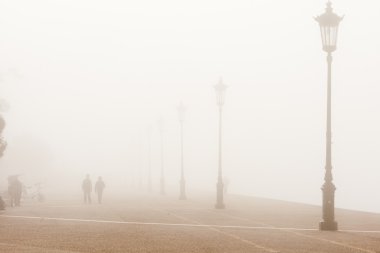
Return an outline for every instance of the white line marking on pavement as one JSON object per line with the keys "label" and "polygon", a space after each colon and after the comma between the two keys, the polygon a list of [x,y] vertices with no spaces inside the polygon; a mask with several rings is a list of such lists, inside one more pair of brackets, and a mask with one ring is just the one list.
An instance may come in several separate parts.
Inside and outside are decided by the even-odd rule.
{"label": "white line marking on pavement", "polygon": [[[62,221],[85,222],[101,223],[120,224],[143,225],[173,226],[196,227],[205,227],[226,228],[230,228],[254,230],[273,230],[308,231],[320,231],[317,229],[309,228],[275,227],[269,224],[266,226],[248,226],[226,225],[201,224],[181,223],[171,223],[149,222],[122,221],[112,220],[101,220],[85,219],[69,218],[33,216],[26,216],[4,215],[0,215],[0,217],[9,218],[31,219],[50,220]],[[380,231],[374,230],[339,230],[339,232],[356,233],[380,233]],[[267,227],[270,225],[272,227]]]}
{"label": "white line marking on pavement", "polygon": [[380,233],[380,231],[370,230],[365,231],[367,230],[339,230],[340,232],[355,233]]}
{"label": "white line marking on pavement", "polygon": [[[234,234],[226,232],[216,228],[217,227],[211,227],[211,226],[207,228],[210,229],[210,230],[221,234],[247,244],[252,246],[258,249],[271,253],[278,253],[280,252],[271,248],[260,245],[254,242],[243,238]],[[171,213],[171,215],[172,215],[180,219],[198,224],[200,224],[200,223],[191,219],[189,219],[179,215]]]}
{"label": "white line marking on pavement", "polygon": [[8,218],[31,219],[43,221],[46,220],[64,221],[75,222],[79,222],[100,223],[119,224],[142,225],[172,226],[193,227],[218,228],[242,229],[255,230],[284,230],[307,231],[317,231],[317,229],[297,228],[288,228],[266,227],[245,226],[223,225],[213,225],[201,224],[179,223],[170,223],[148,222],[122,221],[110,220],[100,220],[86,219],[66,218],[48,217],[26,216],[2,215],[0,217]]}
{"label": "white line marking on pavement", "polygon": [[[303,230],[288,229],[290,230],[283,229],[285,230],[282,231],[286,232],[291,233],[295,235],[312,239],[316,240],[323,241],[336,245],[354,250],[358,250],[362,252],[371,253],[377,253],[377,252],[370,250],[350,245],[350,244],[343,243],[318,237],[316,236],[308,235],[300,233],[299,232]],[[225,216],[237,219],[245,220],[251,222],[258,223],[262,225],[268,226],[272,228],[276,227],[270,224],[253,221],[249,219],[231,215],[223,214]],[[345,230],[339,230],[339,232],[354,233],[380,233],[380,231],[365,231]]]}
{"label": "white line marking on pavement", "polygon": [[299,236],[307,238],[315,239],[321,241],[326,242],[339,246],[349,249],[353,250],[357,250],[361,252],[372,253],[378,253],[375,251],[366,249],[358,247],[348,244],[327,239],[314,236],[307,235],[299,233],[292,231],[288,231]]}

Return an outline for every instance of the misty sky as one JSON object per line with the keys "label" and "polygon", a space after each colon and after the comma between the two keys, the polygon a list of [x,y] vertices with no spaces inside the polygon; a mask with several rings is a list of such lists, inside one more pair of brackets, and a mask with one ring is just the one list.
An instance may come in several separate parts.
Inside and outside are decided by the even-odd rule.
{"label": "misty sky", "polygon": [[[3,134],[10,145],[0,163],[0,188],[6,188],[6,175],[21,174],[24,181],[30,183],[40,180],[71,183],[73,191],[80,190],[80,183],[87,172],[94,178],[102,174],[109,188],[115,190],[136,184],[141,172],[145,185],[148,163],[148,128],[152,134],[152,166],[155,189],[159,182],[159,139],[157,121],[161,115],[165,121],[165,166],[170,194],[178,194],[180,156],[178,117],[176,107],[182,99],[187,108],[185,127],[185,167],[189,198],[193,189],[215,190],[217,172],[218,116],[213,87],[221,76],[228,87],[223,115],[224,158],[223,169],[231,184],[231,192],[287,200],[320,204],[324,171],[326,82],[326,56],[322,49],[319,28],[313,17],[324,12],[326,0],[241,0],[237,1],[197,0],[192,1],[162,0],[123,1],[119,0],[0,0],[0,97],[8,102],[10,109],[4,115],[7,125]],[[333,0],[335,13],[345,16],[340,28],[337,51],[333,55],[333,161],[337,206],[380,212],[380,77],[379,73],[380,59],[380,2],[373,0]]]}

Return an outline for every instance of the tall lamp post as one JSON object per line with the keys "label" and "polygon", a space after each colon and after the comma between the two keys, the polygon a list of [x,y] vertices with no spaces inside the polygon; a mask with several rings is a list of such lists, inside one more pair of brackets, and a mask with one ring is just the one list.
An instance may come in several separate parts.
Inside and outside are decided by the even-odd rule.
{"label": "tall lamp post", "polygon": [[161,195],[165,195],[165,184],[164,167],[164,154],[163,139],[164,125],[164,121],[162,117],[158,119],[158,128],[160,133],[160,137],[161,155],[160,153],[161,159],[161,169],[160,186],[160,193]]}
{"label": "tall lamp post", "polygon": [[183,128],[184,118],[186,110],[186,108],[181,101],[178,107],[177,108],[179,117],[180,129],[181,149],[181,169],[180,188],[180,194],[179,199],[181,200],[185,200],[187,199],[186,195],[186,191],[185,187],[186,183],[185,184],[184,167],[184,161],[183,142]]}
{"label": "tall lamp post", "polygon": [[218,169],[217,190],[217,195],[215,207],[217,209],[224,209],[225,207],[223,200],[223,189],[222,168],[222,108],[224,104],[225,100],[225,93],[227,86],[223,84],[223,82],[221,78],[218,83],[214,86],[216,94],[217,104],[217,105],[219,109],[219,152]]}
{"label": "tall lamp post", "polygon": [[327,114],[326,137],[326,159],[324,183],[321,189],[323,193],[323,206],[322,204],[323,219],[319,225],[320,230],[335,231],[339,228],[334,216],[334,196],[336,188],[332,181],[333,181],[332,170],[332,162],[331,145],[332,141],[331,126],[331,76],[332,54],[336,49],[337,39],[339,24],[343,17],[340,17],[333,12],[331,1],[328,1],[325,13],[315,18],[319,24],[322,38],[323,49],[327,54],[328,75],[327,78]]}

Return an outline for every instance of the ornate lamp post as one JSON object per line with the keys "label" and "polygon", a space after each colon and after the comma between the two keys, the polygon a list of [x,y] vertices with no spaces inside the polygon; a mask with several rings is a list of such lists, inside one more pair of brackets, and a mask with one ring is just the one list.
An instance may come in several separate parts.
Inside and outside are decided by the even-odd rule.
{"label": "ornate lamp post", "polygon": [[179,199],[182,200],[186,200],[185,180],[184,171],[184,161],[183,142],[183,128],[184,118],[186,110],[186,108],[181,101],[178,107],[177,107],[179,118],[180,125],[181,151],[181,169],[180,188],[180,194]]}
{"label": "ornate lamp post", "polygon": [[222,169],[222,108],[224,104],[225,100],[225,93],[227,86],[223,84],[223,82],[221,78],[218,83],[214,86],[216,94],[217,103],[219,110],[219,154],[218,169],[217,190],[217,196],[216,201],[215,208],[220,209],[224,209],[225,207],[223,200],[223,190]]}
{"label": "ornate lamp post", "polygon": [[165,184],[164,167],[164,154],[163,139],[164,125],[164,121],[162,117],[158,120],[158,128],[160,133],[160,137],[161,155],[160,153],[161,159],[161,170],[160,187],[160,191],[161,195],[165,195]]}
{"label": "ornate lamp post", "polygon": [[330,1],[329,0],[325,13],[315,18],[319,24],[322,38],[323,49],[327,54],[328,71],[327,86],[327,120],[326,143],[326,159],[324,183],[321,189],[323,193],[323,221],[320,222],[319,226],[320,230],[335,231],[339,228],[334,217],[334,196],[336,188],[332,181],[333,181],[332,171],[331,138],[332,138],[331,133],[331,76],[332,54],[336,49],[338,30],[339,24],[343,17],[340,17],[333,12]]}

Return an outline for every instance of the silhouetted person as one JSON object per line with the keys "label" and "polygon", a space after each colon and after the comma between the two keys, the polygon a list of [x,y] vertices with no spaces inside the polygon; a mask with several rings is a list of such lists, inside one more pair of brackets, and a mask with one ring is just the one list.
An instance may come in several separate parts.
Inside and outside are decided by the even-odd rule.
{"label": "silhouetted person", "polygon": [[8,178],[9,185],[8,187],[8,191],[10,198],[11,203],[10,203],[13,208],[14,204],[16,206],[20,206],[21,197],[22,193],[22,184],[19,180],[17,176],[12,176]]}
{"label": "silhouetted person", "polygon": [[84,195],[84,203],[91,203],[91,198],[92,186],[92,182],[91,182],[89,174],[88,173],[85,179],[84,179],[82,184],[82,188]]}
{"label": "silhouetted person", "polygon": [[102,177],[98,177],[98,179],[95,185],[95,193],[97,193],[98,197],[98,203],[101,204],[102,200],[103,191],[105,187],[105,184],[103,180],[102,181]]}

